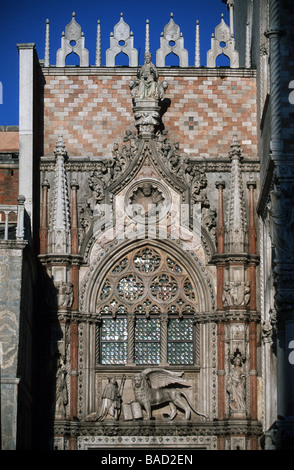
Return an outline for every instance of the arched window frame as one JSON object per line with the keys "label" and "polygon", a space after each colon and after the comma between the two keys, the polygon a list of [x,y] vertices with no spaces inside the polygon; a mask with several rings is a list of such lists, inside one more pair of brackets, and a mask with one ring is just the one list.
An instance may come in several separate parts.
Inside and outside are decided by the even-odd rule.
{"label": "arched window frame", "polygon": [[[196,342],[199,342],[199,328],[194,323],[193,317],[198,310],[198,300],[195,288],[187,270],[172,256],[160,248],[152,247],[148,245],[134,250],[116,262],[105,277],[99,290],[97,305],[101,321],[96,328],[96,366],[150,365],[167,365],[192,366],[198,363]],[[140,293],[141,297],[134,300],[122,298],[126,294],[131,294],[128,290],[120,292],[120,282],[125,280],[133,275],[133,281],[143,280],[144,287]],[[177,294],[173,297],[171,293],[168,303],[163,299],[157,303],[156,295],[160,297],[165,290],[154,286],[155,280],[164,277],[177,281]],[[154,271],[143,273],[134,269],[135,258],[148,250],[155,255],[153,261],[156,265]],[[138,334],[138,328],[143,322],[148,327],[144,329],[151,334],[151,339]],[[110,335],[108,340],[105,339],[105,326],[112,323],[114,336]],[[149,360],[142,360],[144,345],[146,358],[146,349],[151,348]],[[178,355],[182,360],[174,360],[177,348],[183,350]],[[110,352],[114,342],[121,347]],[[183,326],[184,324],[189,324],[189,336]],[[120,331],[116,331],[119,324],[124,326]],[[156,254],[160,254],[160,260],[156,259]],[[138,353],[141,347],[141,360]],[[148,266],[148,260],[145,259],[145,265]],[[152,329],[152,322],[157,325]],[[108,358],[105,352],[108,347]],[[115,330],[117,335],[115,342]],[[175,325],[179,326],[178,331]],[[172,293],[172,284],[170,288]]]}

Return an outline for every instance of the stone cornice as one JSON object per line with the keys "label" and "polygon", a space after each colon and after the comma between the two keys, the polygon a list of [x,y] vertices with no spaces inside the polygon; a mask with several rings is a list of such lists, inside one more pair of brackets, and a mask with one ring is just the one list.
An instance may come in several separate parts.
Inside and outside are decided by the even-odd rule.
{"label": "stone cornice", "polygon": [[260,322],[261,317],[259,312],[247,309],[240,307],[239,309],[235,307],[230,307],[232,308],[228,308],[214,312],[205,312],[199,313],[194,316],[194,322],[200,324],[205,323],[209,323],[228,322],[233,321],[246,322],[251,321]]}
{"label": "stone cornice", "polygon": [[38,256],[40,260],[40,262],[44,265],[55,265],[57,264],[62,265],[66,264],[67,265],[79,265],[83,263],[83,257],[79,255],[75,254],[55,254],[49,253],[47,254],[41,254]]}
{"label": "stone cornice", "polygon": [[26,240],[0,240],[0,250],[3,249],[15,249],[22,250],[27,246],[29,242]]}
{"label": "stone cornice", "polygon": [[247,266],[250,265],[255,265],[259,264],[259,260],[260,258],[259,256],[254,254],[240,253],[225,253],[223,254],[214,254],[209,263],[209,264],[216,265],[242,264]]}
{"label": "stone cornice", "polygon": [[[183,76],[187,77],[188,76],[219,77],[223,78],[228,77],[242,77],[247,78],[249,77],[256,78],[256,69],[240,68],[235,69],[231,68],[223,68],[215,67],[211,68],[207,67],[198,67],[190,66],[188,67],[157,67],[160,76],[173,77]],[[74,75],[87,76],[91,75],[100,76],[130,76],[128,77],[136,76],[137,72],[137,67],[109,67],[103,66],[99,67],[95,66],[83,67],[68,66],[64,67],[57,67],[55,66],[45,67],[41,64],[43,75],[47,76],[51,75],[55,76]]]}

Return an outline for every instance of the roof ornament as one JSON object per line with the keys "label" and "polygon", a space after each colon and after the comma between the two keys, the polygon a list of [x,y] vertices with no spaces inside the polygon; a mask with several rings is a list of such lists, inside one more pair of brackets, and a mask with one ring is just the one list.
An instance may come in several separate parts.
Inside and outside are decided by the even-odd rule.
{"label": "roof ornament", "polygon": [[184,47],[184,39],[179,26],[174,22],[173,17],[173,13],[171,13],[169,22],[164,28],[163,34],[161,32],[160,45],[161,47],[157,50],[156,55],[156,65],[159,67],[165,67],[165,60],[166,56],[172,53],[179,57],[179,61],[180,67],[184,67],[188,66],[188,51]]}
{"label": "roof ornament", "polygon": [[61,43],[61,48],[57,50],[56,61],[56,67],[64,67],[66,57],[73,52],[80,58],[80,66],[89,67],[89,51],[85,47],[85,41],[84,34],[81,29],[81,26],[76,22],[75,17],[75,12],[73,12],[71,22],[66,26],[65,30],[62,34]]}
{"label": "roof ornament", "polygon": [[138,67],[138,51],[133,47],[134,41],[133,33],[130,29],[129,25],[124,21],[123,17],[123,13],[121,13],[121,17],[119,22],[114,26],[114,30],[110,35],[110,48],[106,52],[106,66],[111,67],[115,67],[115,58],[118,54],[122,52],[129,57],[129,67]]}
{"label": "roof ornament", "polygon": [[230,68],[239,68],[239,53],[235,49],[235,42],[229,26],[225,23],[223,17],[225,15],[221,14],[222,18],[220,24],[216,26],[214,34],[212,34],[211,43],[211,49],[207,53],[207,67],[216,67],[216,58],[222,54],[223,54],[230,59]]}

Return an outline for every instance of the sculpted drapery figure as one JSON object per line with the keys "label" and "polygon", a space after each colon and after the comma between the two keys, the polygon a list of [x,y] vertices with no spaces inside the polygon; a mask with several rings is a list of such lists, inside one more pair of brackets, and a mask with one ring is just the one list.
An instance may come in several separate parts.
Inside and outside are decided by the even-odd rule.
{"label": "sculpted drapery figure", "polygon": [[105,387],[102,396],[102,400],[100,410],[97,412],[92,413],[86,417],[86,421],[104,421],[109,414],[113,420],[117,420],[119,419],[121,408],[122,399],[121,396],[121,391],[119,390],[117,381],[115,377],[110,377],[112,378],[108,378],[108,383]]}
{"label": "sculpted drapery figure", "polygon": [[145,56],[145,64],[141,68],[138,74],[139,82],[137,96],[139,99],[158,98],[158,73],[156,68],[151,61],[152,57],[150,53],[146,53]]}
{"label": "sculpted drapery figure", "polygon": [[245,397],[245,376],[242,365],[242,358],[241,353],[237,351],[232,360],[233,366],[229,376],[227,386],[227,390],[230,396],[230,408],[232,412],[245,412],[246,408]]}
{"label": "sculpted drapery figure", "polygon": [[132,96],[137,100],[157,100],[162,98],[168,86],[168,84],[165,80],[161,82],[158,82],[159,75],[156,66],[151,62],[152,56],[148,51],[145,55],[145,62],[137,74],[137,78],[130,80],[130,88]]}

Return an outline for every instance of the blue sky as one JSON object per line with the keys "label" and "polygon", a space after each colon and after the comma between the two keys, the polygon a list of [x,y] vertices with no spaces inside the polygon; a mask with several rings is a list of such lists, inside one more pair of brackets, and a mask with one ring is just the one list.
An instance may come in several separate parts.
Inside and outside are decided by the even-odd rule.
{"label": "blue sky", "polygon": [[[119,21],[121,12],[134,34],[134,47],[141,50],[140,59],[140,65],[143,60],[145,41],[145,30],[146,18],[150,23],[150,49],[153,55],[154,63],[156,51],[160,46],[160,34],[170,19],[170,13],[174,13],[174,21],[179,25],[184,38],[184,46],[189,52],[189,65],[194,65],[195,45],[195,30],[196,20],[199,20],[200,28],[201,66],[206,66],[206,53],[210,48],[211,35],[214,31],[215,26],[220,22],[222,13],[227,24],[229,24],[229,15],[225,5],[221,0],[170,0],[169,2],[152,0],[141,2],[134,0],[123,1],[113,0],[96,1],[84,0],[63,1],[51,0],[45,2],[33,0],[21,1],[17,0],[13,2],[6,1],[2,3],[0,13],[0,80],[2,84],[2,104],[0,104],[0,125],[18,125],[18,77],[19,69],[17,43],[35,43],[39,59],[44,59],[45,27],[47,17],[50,22],[50,58],[51,64],[56,64],[56,50],[60,48],[62,31],[71,20],[72,12],[76,12],[76,20],[81,26],[85,36],[85,46],[89,51],[89,57],[90,65],[95,65],[97,19],[101,21],[101,34],[102,66],[105,65],[105,53],[109,45],[109,38],[115,24]],[[117,61],[117,66],[125,63]]]}

